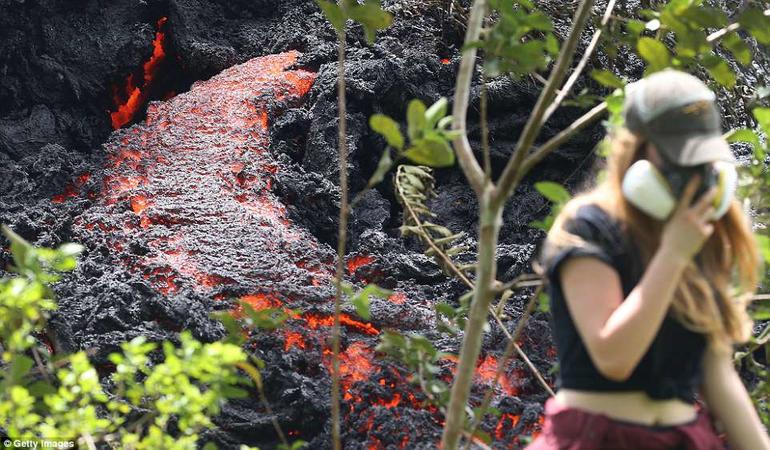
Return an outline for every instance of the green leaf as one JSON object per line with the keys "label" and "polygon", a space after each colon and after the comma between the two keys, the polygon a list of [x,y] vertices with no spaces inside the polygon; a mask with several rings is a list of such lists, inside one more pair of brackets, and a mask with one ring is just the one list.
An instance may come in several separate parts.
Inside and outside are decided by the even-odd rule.
{"label": "green leaf", "polygon": [[393,164],[390,154],[390,150],[386,148],[383,153],[378,163],[377,168],[374,173],[368,181],[367,188],[370,188],[380,183],[384,178],[388,171],[392,168]]}
{"label": "green leaf", "polygon": [[432,129],[436,126],[440,119],[446,116],[448,107],[448,101],[446,97],[442,97],[428,108],[425,113],[426,123],[426,128]]}
{"label": "green leaf", "polygon": [[752,112],[765,134],[770,135],[770,108],[766,107],[757,107],[752,110]]}
{"label": "green leaf", "polygon": [[421,138],[423,131],[426,127],[426,117],[425,119],[426,108],[423,102],[417,98],[410,101],[407,110],[407,115],[408,133],[409,139],[413,142]]}
{"label": "green leaf", "polygon": [[544,292],[540,292],[538,295],[537,301],[538,303],[537,310],[542,312],[549,313],[550,311],[550,304],[548,295]]}
{"label": "green leaf", "polygon": [[348,11],[349,17],[363,26],[367,40],[370,44],[373,43],[376,37],[376,31],[389,27],[393,19],[392,15],[381,8],[379,0],[368,0],[362,5],[356,5],[351,7]]}
{"label": "green leaf", "polygon": [[343,32],[345,27],[346,17],[344,12],[337,4],[332,1],[322,0],[316,0],[316,2],[322,10],[325,16],[335,29],[339,33]]}
{"label": "green leaf", "polygon": [[652,72],[661,70],[669,66],[671,61],[670,52],[662,42],[648,37],[643,37],[638,40],[637,48],[640,55],[648,64]]}
{"label": "green leaf", "polygon": [[736,82],[736,75],[730,68],[726,61],[725,61],[713,53],[704,55],[703,54],[702,61],[703,65],[708,71],[712,78],[723,86],[730,88],[734,87]]}
{"label": "green leaf", "polygon": [[752,7],[745,10],[740,16],[738,21],[744,29],[748,30],[759,43],[766,45],[770,45],[770,17],[765,15],[763,9]]}
{"label": "green leaf", "polygon": [[57,250],[62,256],[76,256],[80,254],[85,250],[85,246],[75,243],[65,243],[60,246]]}
{"label": "green leaf", "polygon": [[13,357],[13,362],[10,369],[10,378],[17,383],[21,380],[23,376],[27,374],[32,367],[34,363],[32,359],[26,356],[18,354]]}
{"label": "green leaf", "polygon": [[635,36],[639,36],[644,30],[647,24],[643,21],[635,19],[630,19],[626,24],[626,28],[630,34]]}
{"label": "green leaf", "polygon": [[375,284],[368,284],[365,288],[360,291],[352,298],[351,302],[355,308],[359,316],[366,320],[370,320],[370,296],[375,296],[381,298],[387,298],[394,292],[381,288]]}
{"label": "green leaf", "polygon": [[404,153],[410,160],[418,164],[434,167],[448,167],[453,165],[455,161],[455,156],[452,148],[443,138],[430,135],[414,143],[415,144]]}
{"label": "green leaf", "polygon": [[535,182],[535,187],[538,192],[553,203],[564,203],[570,200],[571,195],[561,184],[550,181]]}
{"label": "green leaf", "polygon": [[729,143],[740,142],[747,142],[751,144],[753,149],[760,146],[760,141],[755,131],[748,129],[744,128],[734,130],[728,135],[727,140]]}
{"label": "green leaf", "polygon": [[404,144],[404,138],[400,130],[398,123],[388,116],[383,114],[373,114],[370,118],[369,123],[371,128],[376,132],[384,137],[389,145],[399,150],[403,150]]}
{"label": "green leaf", "polygon": [[603,85],[608,87],[617,88],[623,88],[626,84],[623,80],[618,77],[613,73],[607,70],[593,70],[591,73],[591,77],[598,82]]}
{"label": "green leaf", "polygon": [[750,64],[752,60],[752,53],[746,42],[735,32],[731,32],[721,40],[721,45],[730,51],[739,63],[745,66]]}
{"label": "green leaf", "polygon": [[770,264],[770,237],[765,235],[756,235],[757,240],[759,244],[760,251],[766,264]]}

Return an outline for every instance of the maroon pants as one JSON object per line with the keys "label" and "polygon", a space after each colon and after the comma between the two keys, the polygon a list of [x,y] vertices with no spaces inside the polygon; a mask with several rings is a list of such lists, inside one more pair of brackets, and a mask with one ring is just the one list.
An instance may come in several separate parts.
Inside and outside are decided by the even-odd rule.
{"label": "maroon pants", "polygon": [[725,448],[715,431],[705,408],[699,409],[697,418],[688,424],[665,426],[648,426],[611,418],[601,413],[595,413],[580,409],[567,407],[560,403],[552,396],[545,402],[545,418],[542,431],[537,437],[525,450],[553,450],[644,449],[721,450]]}

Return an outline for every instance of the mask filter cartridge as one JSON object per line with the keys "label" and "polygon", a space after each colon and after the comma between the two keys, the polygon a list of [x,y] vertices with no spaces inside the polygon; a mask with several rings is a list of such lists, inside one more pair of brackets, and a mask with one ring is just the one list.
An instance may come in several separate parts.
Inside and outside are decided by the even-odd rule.
{"label": "mask filter cartridge", "polygon": [[[651,216],[659,220],[665,220],[672,212],[676,206],[678,200],[672,191],[670,183],[652,163],[646,160],[639,160],[627,170],[622,183],[622,191],[625,198],[636,207]],[[710,219],[717,220],[726,213],[734,196],[737,185],[737,173],[733,163],[717,161],[704,168],[709,172],[704,178],[705,184],[698,190],[699,194],[709,189],[712,185],[716,185],[717,191],[713,205],[715,210]]]}

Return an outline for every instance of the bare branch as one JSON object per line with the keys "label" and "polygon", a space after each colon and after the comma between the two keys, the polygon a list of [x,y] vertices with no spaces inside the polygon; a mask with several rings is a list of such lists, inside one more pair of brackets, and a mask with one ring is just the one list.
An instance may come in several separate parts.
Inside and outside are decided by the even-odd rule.
{"label": "bare branch", "polygon": [[707,38],[707,42],[711,43],[720,39],[729,33],[736,30],[740,28],[740,24],[736,22],[731,24],[727,26],[710,34]]}
{"label": "bare branch", "polygon": [[[470,86],[476,61],[477,47],[470,47],[464,50],[457,77],[452,115],[453,119],[452,129],[462,131],[461,135],[453,140],[453,145],[460,165],[471,186],[479,197],[483,189],[484,179],[484,174],[472,151],[467,135],[467,114],[470,92]],[[468,22],[464,44],[467,46],[479,39],[481,27],[486,9],[486,0],[477,0],[473,4]]]}
{"label": "bare branch", "polygon": [[338,131],[339,159],[339,175],[341,196],[339,216],[338,233],[337,261],[334,282],[335,286],[334,319],[332,333],[332,368],[331,399],[332,425],[332,442],[334,450],[341,450],[340,423],[341,419],[340,408],[340,366],[339,362],[340,342],[340,322],[342,294],[342,279],[344,275],[344,261],[349,210],[348,195],[347,152],[346,92],[345,73],[346,34],[344,28],[338,32],[339,49],[338,54],[338,78],[337,82],[339,125]]}
{"label": "bare branch", "polygon": [[514,182],[517,183],[536,165],[544,158],[583,129],[587,125],[593,122],[604,114],[607,109],[607,102],[602,102],[576,120],[570,125],[533,152],[524,160]]}
{"label": "bare branch", "polygon": [[541,122],[547,106],[552,100],[558,87],[564,79],[572,60],[581,34],[585,26],[593,5],[594,0],[582,0],[578,7],[574,17],[571,31],[560,51],[559,56],[549,78],[548,83],[542,91],[518,141],[512,157],[508,162],[499,180],[498,186],[494,196],[494,205],[502,205],[509,196],[514,186],[522,162],[532,146],[541,128]]}
{"label": "bare branch", "polygon": [[590,59],[610,18],[616,2],[615,0],[610,0],[603,15],[600,25],[595,31],[591,41],[585,51],[581,59],[568,79],[551,104],[547,109],[541,121],[541,126],[544,125],[553,113],[558,108],[569,93]]}

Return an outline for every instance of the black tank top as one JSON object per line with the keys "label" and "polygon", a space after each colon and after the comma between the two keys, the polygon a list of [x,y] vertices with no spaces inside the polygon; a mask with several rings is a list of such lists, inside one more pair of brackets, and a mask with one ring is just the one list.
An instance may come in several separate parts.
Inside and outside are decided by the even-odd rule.
{"label": "black tank top", "polygon": [[569,247],[551,251],[547,239],[542,253],[551,308],[550,327],[555,340],[559,369],[555,387],[592,391],[620,391],[643,390],[653,399],[665,399],[678,398],[688,403],[694,403],[699,386],[702,381],[702,360],[707,341],[705,335],[687,329],[668,313],[651,345],[627,380],[619,382],[606,378],[596,369],[574,324],[564,298],[558,272],[559,265],[570,256],[590,256],[598,258],[616,269],[621,277],[624,299],[640,280],[644,271],[643,263],[636,248],[624,232],[620,224],[597,205],[589,204],[579,207],[574,217],[565,222],[565,229],[585,240],[588,244],[585,248]]}

